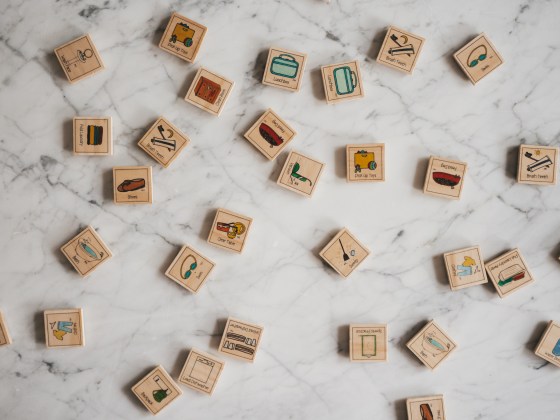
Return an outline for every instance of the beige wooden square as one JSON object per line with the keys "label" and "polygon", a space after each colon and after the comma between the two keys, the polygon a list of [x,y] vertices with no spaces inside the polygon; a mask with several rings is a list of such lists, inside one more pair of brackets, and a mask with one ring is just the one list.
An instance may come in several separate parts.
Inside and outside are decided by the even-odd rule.
{"label": "beige wooden square", "polygon": [[327,104],[331,104],[363,97],[364,93],[360,70],[358,61],[352,61],[350,62],[340,63],[321,67],[323,82]]}
{"label": "beige wooden square", "polygon": [[4,318],[2,312],[0,312],[0,346],[7,345],[11,344],[12,342],[6,323]]}
{"label": "beige wooden square", "polygon": [[44,311],[44,318],[46,346],[50,348],[79,347],[85,345],[83,318],[82,308],[75,309],[64,309],[48,310]]}
{"label": "beige wooden square", "polygon": [[228,318],[220,344],[219,352],[246,361],[254,362],[263,331],[263,327],[243,322],[232,318]]}
{"label": "beige wooden square", "polygon": [[560,323],[552,321],[550,321],[549,325],[542,337],[535,351],[535,354],[558,367],[560,367]]}
{"label": "beige wooden square", "polygon": [[443,395],[433,395],[435,396],[430,396],[415,398],[410,398],[406,400],[407,408],[408,420],[446,420],[445,413]]}
{"label": "beige wooden square", "polygon": [[349,348],[350,360],[353,362],[372,362],[387,361],[388,357],[388,337],[387,324],[351,324],[349,330],[350,341]]}
{"label": "beige wooden square", "polygon": [[192,63],[195,59],[201,46],[205,35],[207,31],[206,27],[177,13],[173,13],[164,32],[159,45],[160,48],[182,59]]}
{"label": "beige wooden square", "polygon": [[341,229],[332,240],[321,250],[320,255],[334,270],[344,277],[348,277],[362,262],[369,255],[370,251],[363,245],[345,228]]}
{"label": "beige wooden square", "polygon": [[63,45],[55,49],[54,51],[69,81],[73,83],[90,76],[104,69],[104,65],[98,52],[90,36],[86,34]]}
{"label": "beige wooden square", "polygon": [[95,231],[93,227],[89,226],[61,247],[61,251],[81,276],[86,276],[90,274],[100,265],[112,257],[111,251]]}
{"label": "beige wooden square", "polygon": [[368,182],[385,181],[385,144],[352,144],[346,146],[347,164],[347,182]]}
{"label": "beige wooden square", "polygon": [[117,167],[113,168],[114,200],[115,204],[151,204],[153,192],[152,175],[152,170],[151,166],[136,166],[132,167]]}
{"label": "beige wooden square", "polygon": [[186,289],[193,293],[197,292],[206,280],[215,265],[212,261],[202,255],[189,246],[183,246],[181,250],[169,267],[165,273],[166,276],[173,280]]}
{"label": "beige wooden square", "polygon": [[425,326],[407,343],[407,347],[420,359],[420,361],[433,370],[454,351],[457,347],[456,343],[432,320]]}
{"label": "beige wooden square", "polygon": [[534,279],[526,263],[521,254],[519,249],[514,249],[490,261],[485,263],[486,270],[500,297],[503,298],[516,290],[533,282]]}
{"label": "beige wooden square", "polygon": [[189,138],[185,135],[176,127],[164,118],[160,116],[138,143],[137,145],[163,166],[167,168],[186,146],[190,142]]}
{"label": "beige wooden square", "polygon": [[558,163],[558,147],[550,147],[534,145],[521,145],[519,154],[518,175],[517,179],[519,183],[533,184],[538,185],[556,185],[557,181]]}
{"label": "beige wooden square", "polygon": [[489,40],[484,33],[474,39],[454,54],[455,59],[473,84],[475,84],[492,72],[498,67],[503,64],[503,59]]}
{"label": "beige wooden square", "polygon": [[415,67],[423,45],[426,39],[397,28],[390,26],[385,37],[377,58],[377,62],[407,73],[411,75]]}
{"label": "beige wooden square", "polygon": [[75,155],[112,155],[113,150],[112,143],[112,122],[111,117],[73,117],[73,150]]}
{"label": "beige wooden square", "polygon": [[213,392],[221,374],[224,366],[224,362],[206,353],[200,351],[196,349],[192,349],[189,354],[183,368],[179,378],[179,382],[195,390],[211,395]]}
{"label": "beige wooden square", "polygon": [[224,209],[218,209],[209,234],[208,242],[216,246],[236,252],[241,253],[244,247],[247,236],[252,223],[252,219],[248,217],[237,214]]}
{"label": "beige wooden square", "polygon": [[288,156],[278,179],[278,185],[303,195],[311,197],[316,187],[316,185],[323,170],[324,164],[292,150]]}
{"label": "beige wooden square", "polygon": [[299,91],[301,84],[307,58],[306,54],[291,51],[274,47],[270,48],[262,82],[263,84],[277,87],[295,92]]}
{"label": "beige wooden square", "polygon": [[142,403],[152,414],[156,415],[178,397],[182,395],[182,391],[165,370],[162,366],[158,366],[132,387],[132,391]]}
{"label": "beige wooden square", "polygon": [[424,186],[424,193],[451,199],[459,199],[463,188],[464,180],[467,170],[467,163],[433,156],[430,158]]}
{"label": "beige wooden square", "polygon": [[221,112],[230,94],[233,89],[234,83],[223,77],[209,71],[201,67],[197,73],[194,80],[189,89],[185,98],[186,101],[214,115],[218,116]]}
{"label": "beige wooden square", "polygon": [[444,254],[444,260],[451,289],[455,291],[464,288],[487,283],[488,281],[481,252],[479,246],[475,246],[450,252]]}
{"label": "beige wooden square", "polygon": [[266,157],[270,160],[275,159],[278,155],[297,134],[289,125],[270,109],[268,109],[243,136],[250,142]]}

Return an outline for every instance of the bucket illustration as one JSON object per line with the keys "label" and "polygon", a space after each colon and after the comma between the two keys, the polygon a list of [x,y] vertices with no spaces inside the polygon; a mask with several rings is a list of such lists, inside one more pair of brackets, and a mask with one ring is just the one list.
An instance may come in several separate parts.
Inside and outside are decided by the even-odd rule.
{"label": "bucket illustration", "polygon": [[281,54],[278,56],[273,58],[271,63],[270,70],[271,73],[278,76],[294,79],[297,76],[299,68],[299,64],[294,57],[288,54]]}
{"label": "bucket illustration", "polygon": [[342,67],[336,68],[333,72],[334,79],[336,92],[339,95],[344,95],[353,93],[357,85],[357,77],[355,72],[351,70],[347,65]]}

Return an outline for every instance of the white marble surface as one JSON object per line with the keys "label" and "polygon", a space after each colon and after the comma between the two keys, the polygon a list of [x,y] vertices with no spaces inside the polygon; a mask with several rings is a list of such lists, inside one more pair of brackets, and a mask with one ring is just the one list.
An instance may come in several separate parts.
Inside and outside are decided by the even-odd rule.
{"label": "white marble surface", "polygon": [[[150,416],[128,389],[154,365],[161,364],[176,378],[191,346],[215,354],[225,318],[233,316],[265,326],[263,341],[254,365],[230,359],[212,398],[185,388],[183,397],[161,413],[162,418],[246,418],[406,419],[404,398],[443,392],[449,419],[555,419],[560,409],[560,370],[536,357],[532,351],[548,319],[559,319],[560,194],[557,187],[540,188],[515,183],[516,147],[522,142],[559,145],[558,99],[560,95],[559,2],[514,0],[488,1],[283,1],[44,1],[4,0],[0,6],[1,215],[0,232],[0,305],[13,335],[14,344],[0,349],[0,419],[136,419]],[[275,181],[286,154],[269,163],[241,136],[265,108],[272,107],[299,131],[291,147],[327,163],[314,197],[307,199],[277,186]],[[512,247],[520,247],[537,281],[502,301],[490,284],[451,293],[441,257],[443,252],[479,243],[487,260]],[[58,249],[85,224],[92,224],[111,247],[115,257],[84,281],[76,274]],[[413,76],[404,75],[374,62],[386,25],[401,26],[428,39]],[[68,83],[52,52],[55,47],[85,32],[92,34],[107,70],[74,85]],[[196,63],[190,65],[156,47],[173,9],[207,25],[209,30]],[[115,143],[113,157],[76,157],[71,153],[71,120],[74,115],[112,115]],[[461,201],[450,201],[424,195],[421,190],[427,159],[432,153],[466,161],[470,165]],[[267,49],[273,45],[306,52],[309,58],[301,92],[294,94],[260,84]],[[192,142],[169,169],[163,169],[135,144],[158,115],[164,115],[191,137]],[[356,322],[387,322],[391,333],[388,364],[350,364],[347,355],[347,325]],[[436,318],[460,347],[435,373],[422,366],[405,347],[406,340],[429,318]],[[87,345],[82,349],[47,350],[44,344],[42,310],[63,307],[83,307]],[[483,30],[505,58],[505,64],[474,88],[453,62],[452,53]],[[365,99],[327,107],[318,67],[348,59],[359,59],[366,93]],[[182,101],[194,74],[201,64],[237,82],[219,119]],[[346,184],[344,145],[363,142],[386,142],[388,158],[386,183]],[[112,166],[153,164],[155,191],[153,206],[115,206],[112,201]],[[344,225],[372,250],[372,254],[348,280],[338,276],[318,259],[318,250]],[[183,243],[192,244],[218,264],[213,274],[198,295],[189,294],[162,274]],[[216,207],[223,207],[254,217],[254,226],[242,256],[215,248],[205,242]]]}

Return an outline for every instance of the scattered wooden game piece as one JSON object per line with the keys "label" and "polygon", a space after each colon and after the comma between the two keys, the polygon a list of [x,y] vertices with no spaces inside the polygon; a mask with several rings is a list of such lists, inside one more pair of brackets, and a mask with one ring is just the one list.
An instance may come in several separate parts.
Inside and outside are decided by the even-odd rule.
{"label": "scattered wooden game piece", "polygon": [[216,246],[236,252],[241,253],[245,245],[248,233],[252,223],[252,219],[248,217],[237,214],[224,209],[218,209],[211,228],[208,239],[209,243]]}
{"label": "scattered wooden game piece", "polygon": [[159,117],[137,144],[142,149],[163,166],[167,168],[186,146],[190,142],[189,138],[185,135],[176,127],[163,117]]}
{"label": "scattered wooden game piece", "polygon": [[297,134],[289,125],[270,109],[268,109],[243,136],[250,142],[266,157],[270,160],[274,160],[278,155]]}
{"label": "scattered wooden game piece", "polygon": [[230,317],[227,321],[219,348],[219,352],[246,361],[254,362],[255,357],[260,343],[263,331],[263,327],[237,320]]}
{"label": "scattered wooden game piece", "polygon": [[446,420],[445,413],[443,395],[437,395],[433,396],[429,396],[416,398],[409,398],[406,402],[407,406],[408,420]]}
{"label": "scattered wooden game piece", "polygon": [[186,95],[185,100],[193,105],[214,115],[219,116],[234,86],[234,82],[200,67]]}
{"label": "scattered wooden game piece", "polygon": [[433,370],[457,348],[457,344],[432,320],[425,326],[407,343],[407,347],[414,353],[423,364]]}
{"label": "scattered wooden game piece", "polygon": [[114,202],[117,204],[151,204],[153,192],[152,181],[152,166],[133,166],[131,167],[117,167],[113,168]]}
{"label": "scattered wooden game piece", "polygon": [[552,147],[533,145],[521,145],[519,151],[519,160],[517,181],[520,183],[540,185],[556,185],[558,168],[558,157],[559,147]]}
{"label": "scattered wooden game piece", "polygon": [[63,45],[55,49],[54,51],[69,81],[73,83],[90,76],[104,69],[104,65],[98,52],[88,33]]}
{"label": "scattered wooden game piece", "polygon": [[479,246],[475,246],[467,248],[461,249],[443,254],[450,286],[453,291],[477,285],[483,284],[488,282],[480,248]]}
{"label": "scattered wooden game piece", "polygon": [[112,122],[111,117],[73,117],[73,151],[75,155],[112,155]]}
{"label": "scattered wooden game piece", "polygon": [[200,351],[196,349],[192,349],[187,358],[179,378],[179,382],[197,391],[212,395],[223,369],[225,363],[211,355]]}
{"label": "scattered wooden game piece", "polygon": [[441,197],[453,199],[459,199],[461,195],[465,177],[467,170],[467,163],[439,157],[431,156],[429,163],[424,186],[424,193]]}
{"label": "scattered wooden game piece", "polygon": [[306,54],[295,52],[273,47],[270,49],[263,77],[262,83],[266,85],[272,86],[296,92],[300,89],[305,66],[307,58]]}
{"label": "scattered wooden game piece", "polygon": [[364,93],[360,70],[358,61],[353,61],[349,62],[341,63],[321,67],[323,82],[327,104],[332,104],[348,100],[360,98],[364,97]]}
{"label": "scattered wooden game piece", "polygon": [[377,58],[377,62],[404,72],[410,74],[412,74],[415,67],[423,45],[426,39],[394,27],[389,26],[385,37]]}
{"label": "scattered wooden game piece", "polygon": [[536,355],[553,364],[558,367],[560,367],[560,323],[554,321],[550,321],[548,326],[541,339],[535,351]]}
{"label": "scattered wooden game piece", "polygon": [[100,265],[112,257],[111,251],[96,232],[93,227],[89,226],[61,247],[61,251],[80,275],[84,277],[90,274]]}
{"label": "scattered wooden game piece", "polygon": [[201,46],[205,35],[207,31],[206,27],[177,13],[173,13],[165,30],[159,44],[160,48],[180,58],[189,62],[194,62]]}
{"label": "scattered wooden game piece", "polygon": [[490,261],[485,263],[486,270],[500,297],[503,298],[524,286],[534,282],[534,278],[530,272],[526,263],[520,252],[520,250],[516,248]]}
{"label": "scattered wooden game piece", "polygon": [[347,182],[368,182],[385,181],[385,144],[350,144],[346,146],[347,164]]}
{"label": "scattered wooden game piece", "polygon": [[11,344],[12,342],[6,323],[4,318],[2,312],[0,312],[0,346],[7,345]]}
{"label": "scattered wooden game piece", "polygon": [[193,293],[197,293],[200,288],[204,283],[215,265],[212,261],[202,255],[189,246],[183,246],[179,253],[165,273],[165,275],[186,289]]}
{"label": "scattered wooden game piece", "polygon": [[162,410],[178,397],[182,395],[182,391],[162,366],[158,366],[132,387],[132,391],[147,409],[154,415],[158,414]]}
{"label": "scattered wooden game piece", "polygon": [[471,41],[454,54],[454,58],[465,73],[473,85],[477,83],[483,78],[492,72],[501,65],[503,64],[503,59],[489,40],[484,33]]}
{"label": "scattered wooden game piece", "polygon": [[283,187],[308,197],[311,197],[324,167],[323,163],[315,160],[297,152],[291,151],[288,156],[278,179],[277,184]]}
{"label": "scattered wooden game piece", "polygon": [[388,357],[388,337],[387,324],[351,324],[349,330],[350,341],[349,346],[350,362],[374,362],[387,361]]}
{"label": "scattered wooden game piece", "polygon": [[320,255],[335,271],[344,277],[348,277],[361,263],[371,252],[363,245],[345,228],[341,229],[332,240],[321,250]]}
{"label": "scattered wooden game piece", "polygon": [[75,309],[62,309],[48,310],[44,311],[44,320],[46,344],[47,348],[83,347],[85,343],[83,317],[83,313],[80,307]]}

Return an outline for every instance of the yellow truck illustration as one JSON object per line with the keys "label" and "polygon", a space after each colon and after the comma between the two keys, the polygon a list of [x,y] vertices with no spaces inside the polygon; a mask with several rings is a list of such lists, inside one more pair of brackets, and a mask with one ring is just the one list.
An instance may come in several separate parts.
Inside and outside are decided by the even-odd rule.
{"label": "yellow truck illustration", "polygon": [[195,31],[189,27],[186,23],[177,23],[170,38],[170,42],[174,43],[178,41],[188,47],[192,46],[193,42],[193,38],[195,33]]}
{"label": "yellow truck illustration", "polygon": [[375,161],[375,152],[367,152],[364,150],[360,150],[354,154],[355,173],[360,173],[364,169],[374,170],[377,168],[377,164]]}

